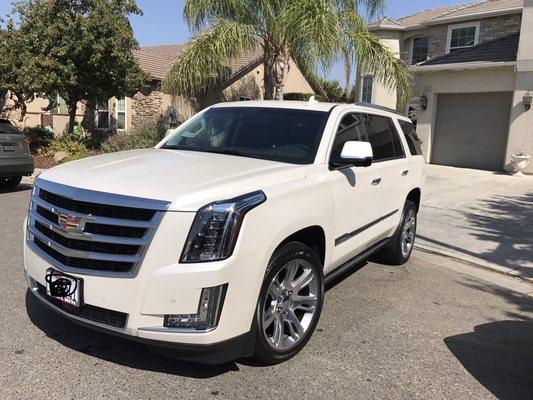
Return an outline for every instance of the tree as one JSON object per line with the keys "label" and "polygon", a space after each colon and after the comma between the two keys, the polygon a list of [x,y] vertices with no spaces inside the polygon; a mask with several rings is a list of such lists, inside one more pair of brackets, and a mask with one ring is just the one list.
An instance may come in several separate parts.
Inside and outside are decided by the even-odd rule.
{"label": "tree", "polygon": [[170,71],[164,86],[167,91],[178,94],[193,94],[206,89],[212,81],[213,77],[222,76],[231,59],[260,46],[264,53],[264,98],[269,99],[282,99],[284,87],[292,58],[307,77],[312,77],[319,66],[327,70],[338,60],[344,57],[341,50],[345,49],[350,57],[356,54],[359,64],[379,81],[390,87],[396,86],[406,98],[410,92],[411,76],[405,63],[393,56],[379,39],[368,31],[362,18],[356,10],[362,5],[372,12],[383,6],[383,0],[188,0],[185,4],[184,16],[195,35],[189,46]]}
{"label": "tree", "polygon": [[319,79],[319,82],[322,88],[331,102],[345,102],[346,100],[345,96],[344,91],[339,82],[340,81],[334,80],[330,81]]}
{"label": "tree", "polygon": [[145,76],[135,59],[132,50],[138,48],[138,44],[134,37],[128,18],[129,14],[141,14],[141,10],[137,7],[135,0],[30,0],[15,3],[4,33],[6,37],[5,43],[17,45],[3,50],[12,56],[9,60],[14,62],[19,51],[24,55],[24,69],[19,73],[3,63],[2,68],[7,69],[14,78],[7,82],[0,78],[0,85],[17,93],[23,93],[22,101],[27,93],[27,86],[35,93],[49,97],[60,95],[66,102],[69,114],[69,132],[73,131],[78,101],[84,101],[91,107],[114,96],[122,96],[139,88],[145,82]]}
{"label": "tree", "polygon": [[38,89],[35,86],[35,80],[29,68],[31,57],[27,47],[24,44],[24,39],[15,28],[13,23],[10,19],[5,25],[5,29],[0,29],[0,99],[3,100],[8,96],[13,103],[13,109],[20,109],[20,116],[22,120],[26,112],[26,104],[35,98],[36,93]]}

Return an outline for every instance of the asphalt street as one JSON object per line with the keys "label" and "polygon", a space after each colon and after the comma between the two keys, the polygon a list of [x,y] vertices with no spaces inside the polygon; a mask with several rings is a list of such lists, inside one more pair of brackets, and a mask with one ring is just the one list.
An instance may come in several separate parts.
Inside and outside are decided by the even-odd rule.
{"label": "asphalt street", "polygon": [[208,366],[174,360],[151,354],[144,345],[110,336],[77,326],[50,311],[29,293],[23,279],[22,226],[30,193],[30,186],[23,186],[16,192],[0,192],[0,305],[0,399],[163,399],[246,398],[301,399],[305,398],[360,399],[533,399],[533,299],[498,285],[497,277],[488,282],[448,267],[446,258],[432,258],[418,251],[406,266],[394,267],[368,262],[328,287],[323,312],[317,330],[307,346],[297,357],[283,364],[271,367],[256,366],[246,360],[219,366]]}

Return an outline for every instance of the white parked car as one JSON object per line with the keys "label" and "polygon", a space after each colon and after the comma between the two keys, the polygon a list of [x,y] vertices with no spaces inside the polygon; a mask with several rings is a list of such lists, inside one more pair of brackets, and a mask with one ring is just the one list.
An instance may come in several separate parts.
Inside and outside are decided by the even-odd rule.
{"label": "white parked car", "polygon": [[213,363],[251,356],[263,363],[278,363],[295,355],[307,343],[318,322],[324,298],[324,284],[379,250],[384,260],[397,265],[405,263],[412,252],[425,163],[411,121],[398,113],[371,106],[323,103],[250,101],[215,105],[199,113],[153,149],[107,154],[68,163],[43,172],[35,182],[25,233],[25,274],[31,291],[49,307],[80,324],[145,342],[159,352],[181,358]]}

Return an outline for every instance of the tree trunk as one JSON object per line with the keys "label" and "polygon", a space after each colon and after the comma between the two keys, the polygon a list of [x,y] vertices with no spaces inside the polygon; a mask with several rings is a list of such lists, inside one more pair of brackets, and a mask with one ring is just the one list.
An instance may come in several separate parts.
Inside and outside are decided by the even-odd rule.
{"label": "tree trunk", "polygon": [[266,44],[264,48],[265,61],[264,64],[264,100],[283,100],[283,95],[284,87],[290,67],[290,57],[288,48],[283,46],[279,47]]}
{"label": "tree trunk", "polygon": [[347,102],[350,102],[349,95],[350,97],[350,89],[351,67],[351,60],[349,54],[345,51],[343,51],[344,64],[345,72],[345,81],[344,96]]}
{"label": "tree trunk", "polygon": [[77,101],[73,101],[72,103],[68,105],[69,118],[68,129],[68,134],[72,134],[74,129],[77,107]]}

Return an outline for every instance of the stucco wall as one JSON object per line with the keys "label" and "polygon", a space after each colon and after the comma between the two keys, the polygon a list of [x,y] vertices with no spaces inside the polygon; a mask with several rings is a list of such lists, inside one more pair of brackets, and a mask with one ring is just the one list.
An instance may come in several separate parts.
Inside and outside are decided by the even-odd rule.
{"label": "stucco wall", "polygon": [[[41,127],[41,116],[44,114],[50,114],[50,111],[43,111],[43,109],[47,107],[49,102],[47,99],[37,97],[35,100],[27,103],[27,110],[25,115],[21,120],[21,114],[20,109],[10,109],[13,105],[12,101],[7,100],[0,111],[0,117],[9,119],[14,124],[21,129],[28,127]],[[55,134],[61,134],[67,131],[69,118],[68,114],[53,114],[53,126]],[[86,107],[84,103],[79,102],[77,108],[76,121],[81,122],[83,121]]]}
{"label": "stucco wall", "polygon": [[[391,108],[396,110],[397,104],[397,92],[395,88],[388,88],[378,81],[374,79],[372,89],[372,103]],[[376,32],[380,38],[382,44],[389,49],[389,50],[395,57],[400,58],[400,38],[401,34],[399,32],[387,31],[383,31],[379,32]],[[357,101],[361,101],[361,84],[363,76],[367,75],[367,71],[361,68],[358,68],[358,72],[355,84],[356,84],[356,97]]]}
{"label": "stucco wall", "polygon": [[[510,163],[510,155],[520,151],[524,151],[529,155],[533,157],[533,109],[526,111],[522,103],[524,95],[528,92],[533,96],[533,0],[525,0],[524,5],[523,21],[521,31],[521,36],[517,60],[517,70],[515,90],[510,120],[510,132],[507,152],[506,163]],[[525,171],[529,173],[533,173],[533,161],[531,161]]]}
{"label": "stucco wall", "polygon": [[513,92],[515,88],[515,78],[514,67],[497,69],[426,73],[417,75],[416,80],[415,93],[419,96],[425,93],[428,98],[428,106],[425,111],[419,110],[417,114],[417,131],[419,136],[422,141],[422,147],[426,161],[431,160],[431,151],[433,143],[433,138],[436,114],[438,103],[438,95],[442,93],[477,93],[500,92]]}

